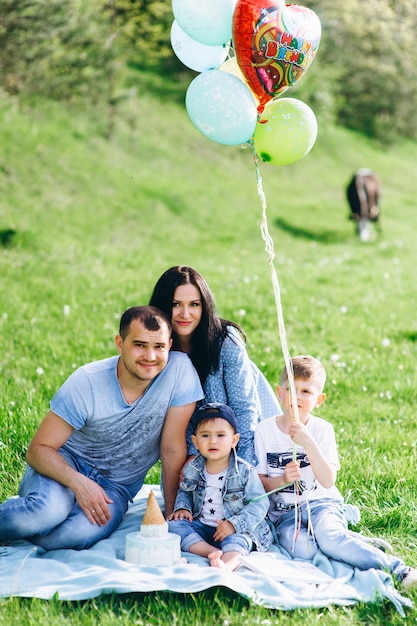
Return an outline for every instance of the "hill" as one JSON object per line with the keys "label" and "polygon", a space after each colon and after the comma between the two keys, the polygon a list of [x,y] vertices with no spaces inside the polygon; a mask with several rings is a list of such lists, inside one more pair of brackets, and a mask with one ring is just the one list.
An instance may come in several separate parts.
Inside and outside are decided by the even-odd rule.
{"label": "hill", "polygon": [[[111,141],[104,138],[106,121],[101,110],[82,110],[42,100],[29,105],[4,98],[0,102],[0,186],[0,231],[11,234],[0,243],[0,337],[3,416],[0,420],[1,461],[4,478],[0,487],[1,498],[15,493],[27,442],[47,410],[51,395],[76,365],[115,353],[113,341],[120,313],[129,305],[146,303],[157,278],[167,267],[177,264],[191,264],[205,275],[214,292],[221,315],[242,324],[248,336],[248,351],[275,385],[283,365],[268,258],[260,232],[262,205],[257,189],[256,169],[250,147],[228,147],[208,141],[192,126],[182,101],[170,96],[168,85],[165,93],[154,94],[144,88],[138,97],[125,103],[119,112]],[[262,163],[258,165],[266,198],[269,229],[274,242],[290,354],[310,353],[322,359],[328,372],[327,401],[319,413],[335,423],[342,464],[338,485],[349,501],[362,507],[362,530],[385,536],[411,565],[417,563],[412,542],[416,535],[414,479],[416,382],[415,366],[417,333],[413,276],[417,255],[413,234],[417,226],[415,169],[417,144],[405,143],[387,149],[347,130],[328,125],[318,110],[319,138],[309,155],[294,165],[280,168]],[[359,242],[349,221],[344,189],[351,175],[358,167],[370,167],[380,174],[384,188],[381,229],[367,245]]]}

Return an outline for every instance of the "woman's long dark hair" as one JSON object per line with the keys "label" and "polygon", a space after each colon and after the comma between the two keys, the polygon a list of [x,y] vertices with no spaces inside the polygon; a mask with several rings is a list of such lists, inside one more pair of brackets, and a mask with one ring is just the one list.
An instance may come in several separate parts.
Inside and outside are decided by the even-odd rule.
{"label": "woman's long dark hair", "polygon": [[[227,326],[233,326],[238,329],[242,336],[246,339],[244,332],[236,323],[220,318],[216,311],[215,299],[205,279],[193,268],[186,266],[175,266],[165,271],[155,285],[149,304],[162,310],[171,319],[175,291],[177,287],[186,284],[193,284],[200,292],[202,307],[202,315],[200,323],[193,333],[191,340],[191,350],[189,354],[203,385],[209,373],[215,373],[219,366],[220,351],[227,334]],[[174,331],[173,334],[173,350],[180,350],[179,342]]]}

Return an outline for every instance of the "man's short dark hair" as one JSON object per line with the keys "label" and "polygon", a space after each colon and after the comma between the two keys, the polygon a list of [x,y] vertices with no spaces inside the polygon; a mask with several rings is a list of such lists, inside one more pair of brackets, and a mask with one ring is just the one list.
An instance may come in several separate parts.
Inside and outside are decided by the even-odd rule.
{"label": "man's short dark hair", "polygon": [[127,309],[122,315],[119,327],[119,333],[122,339],[124,340],[128,334],[132,321],[139,320],[148,331],[159,331],[164,323],[167,326],[170,337],[172,332],[171,322],[164,312],[153,306],[134,306]]}

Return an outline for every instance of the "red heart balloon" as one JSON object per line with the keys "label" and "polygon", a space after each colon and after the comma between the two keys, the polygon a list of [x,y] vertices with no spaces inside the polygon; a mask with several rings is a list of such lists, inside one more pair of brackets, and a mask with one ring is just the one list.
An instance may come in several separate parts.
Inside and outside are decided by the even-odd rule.
{"label": "red heart balloon", "polygon": [[285,5],[284,0],[237,0],[233,18],[233,43],[238,64],[250,88],[259,100],[261,110],[268,101],[285,91],[303,76],[317,53],[321,35],[321,25],[318,16],[310,9],[297,5]]}

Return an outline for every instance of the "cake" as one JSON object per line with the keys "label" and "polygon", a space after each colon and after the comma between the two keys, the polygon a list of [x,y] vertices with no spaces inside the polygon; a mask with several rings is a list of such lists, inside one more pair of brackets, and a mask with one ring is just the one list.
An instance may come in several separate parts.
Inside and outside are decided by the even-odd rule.
{"label": "cake", "polygon": [[157,566],[167,566],[174,565],[182,561],[180,547],[181,539],[179,535],[168,532],[168,525],[157,502],[154,492],[150,491],[148,498],[146,509],[139,532],[129,533],[126,538],[125,559],[128,562],[140,565]]}

